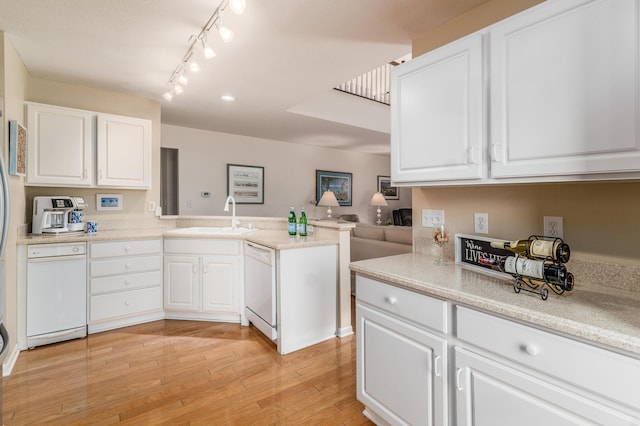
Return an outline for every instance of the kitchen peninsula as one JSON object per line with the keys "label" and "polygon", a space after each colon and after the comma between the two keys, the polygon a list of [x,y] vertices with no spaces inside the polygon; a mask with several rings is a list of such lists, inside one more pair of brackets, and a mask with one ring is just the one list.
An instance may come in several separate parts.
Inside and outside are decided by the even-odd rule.
{"label": "kitchen peninsula", "polygon": [[[163,318],[172,313],[169,317],[227,321],[248,323],[244,320],[242,241],[250,241],[283,252],[293,252],[333,246],[331,261],[335,268],[327,282],[337,282],[331,287],[334,303],[331,318],[331,335],[345,336],[351,334],[349,259],[349,232],[353,224],[322,221],[310,221],[314,231],[312,235],[302,238],[287,235],[285,219],[276,218],[242,217],[242,222],[250,228],[240,234],[224,232],[229,223],[229,217],[161,217],[160,227],[146,228],[128,228],[127,224],[103,222],[97,234],[69,233],[54,236],[26,235],[19,238],[18,247],[21,259],[18,280],[20,307],[26,299],[26,256],[28,248],[73,243],[86,243],[88,256],[88,321],[90,333]],[[168,259],[178,256],[195,258],[200,262],[199,256],[209,256],[206,250],[197,256],[184,254],[187,246],[206,247],[207,243],[216,247],[232,245],[235,249],[232,257],[223,253],[219,271],[228,272],[231,280],[228,287],[222,290],[222,297],[233,300],[229,303],[205,306],[204,294],[194,295],[193,290],[206,291],[203,278],[195,278],[199,284],[183,289],[197,304],[188,308],[168,304],[167,294],[163,295],[162,257],[165,264],[164,293],[167,292],[166,268]],[[26,349],[24,307],[20,308],[18,342],[20,349]],[[177,254],[165,255],[168,243]],[[203,271],[211,266],[215,263],[202,265]],[[114,306],[105,309],[104,302]],[[221,230],[212,234],[206,230]],[[228,258],[232,263],[225,263]]]}

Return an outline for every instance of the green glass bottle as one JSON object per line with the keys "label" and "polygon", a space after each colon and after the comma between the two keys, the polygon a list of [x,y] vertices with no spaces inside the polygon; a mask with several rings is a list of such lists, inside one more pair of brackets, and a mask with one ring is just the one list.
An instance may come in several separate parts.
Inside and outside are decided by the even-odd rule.
{"label": "green glass bottle", "polygon": [[298,232],[299,236],[304,237],[308,236],[307,235],[307,219],[304,207],[301,210],[300,218],[298,228]]}
{"label": "green glass bottle", "polygon": [[296,234],[297,222],[294,207],[290,207],[290,210],[288,220],[288,232],[290,236],[295,236]]}

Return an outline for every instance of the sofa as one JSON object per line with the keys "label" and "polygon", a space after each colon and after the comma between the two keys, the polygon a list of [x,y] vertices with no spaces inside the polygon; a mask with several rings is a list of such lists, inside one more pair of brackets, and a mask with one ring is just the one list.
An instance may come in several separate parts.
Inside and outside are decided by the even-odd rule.
{"label": "sofa", "polygon": [[412,228],[407,226],[381,226],[357,223],[356,227],[352,229],[350,240],[350,249],[351,261],[356,261],[399,254],[408,253],[413,252],[412,237]]}
{"label": "sofa", "polygon": [[[352,229],[350,239],[350,250],[351,262],[356,261],[407,253],[413,252],[412,235],[412,228],[407,226],[381,226],[357,223],[356,227]],[[351,270],[351,294],[355,296],[355,273]]]}

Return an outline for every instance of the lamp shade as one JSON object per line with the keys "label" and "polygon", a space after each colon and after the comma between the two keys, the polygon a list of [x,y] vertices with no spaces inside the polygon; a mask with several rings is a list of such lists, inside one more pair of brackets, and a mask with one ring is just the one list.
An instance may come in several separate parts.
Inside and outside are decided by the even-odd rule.
{"label": "lamp shade", "polygon": [[375,193],[374,193],[371,199],[370,204],[372,206],[388,206],[388,204],[386,200],[381,192],[377,192]]}
{"label": "lamp shade", "polygon": [[328,207],[327,212],[327,219],[332,219],[332,214],[331,207],[340,206],[335,195],[332,191],[327,190],[323,194],[321,198],[318,202],[318,205]]}
{"label": "lamp shade", "polygon": [[323,206],[332,207],[339,206],[339,204],[335,195],[333,192],[328,190],[324,192],[321,198],[318,203],[319,206]]}

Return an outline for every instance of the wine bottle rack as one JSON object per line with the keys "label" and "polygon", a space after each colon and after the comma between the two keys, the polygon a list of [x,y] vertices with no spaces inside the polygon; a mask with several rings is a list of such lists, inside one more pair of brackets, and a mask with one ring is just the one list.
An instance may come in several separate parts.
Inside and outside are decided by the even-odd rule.
{"label": "wine bottle rack", "polygon": [[[567,289],[558,284],[550,282],[545,278],[538,278],[522,275],[517,273],[513,274],[514,280],[513,286],[515,293],[519,293],[522,291],[540,295],[541,299],[546,301],[548,299],[549,289],[559,296],[566,291],[572,290],[573,286],[573,274],[567,271]],[[555,238],[533,235],[528,238],[530,241],[542,239],[554,242],[565,243],[561,238]],[[549,257],[543,260],[547,264],[561,264],[561,262],[556,261]],[[515,257],[529,259],[529,257],[520,255],[516,255]]]}

